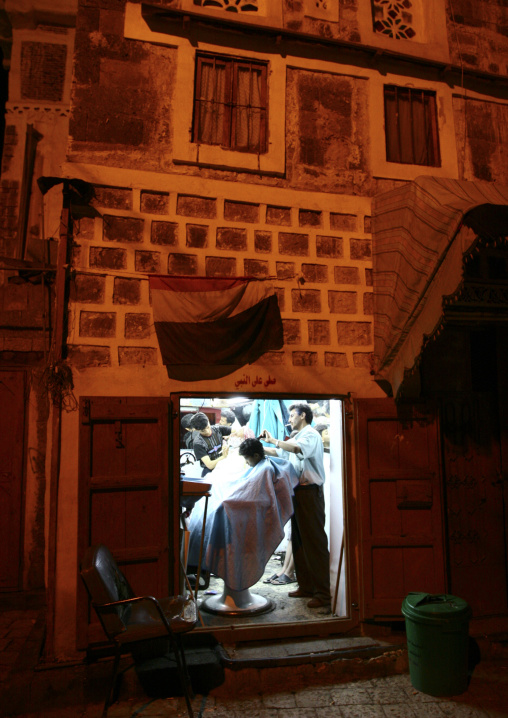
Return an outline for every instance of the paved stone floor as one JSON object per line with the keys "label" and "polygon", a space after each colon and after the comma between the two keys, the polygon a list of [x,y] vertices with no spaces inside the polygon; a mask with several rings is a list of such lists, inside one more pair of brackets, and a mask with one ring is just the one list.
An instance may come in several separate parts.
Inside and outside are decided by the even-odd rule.
{"label": "paved stone floor", "polygon": [[[444,718],[448,717],[467,718],[506,718],[508,714],[508,665],[484,665],[473,679],[465,694],[452,698],[435,698],[419,692],[412,687],[408,673],[345,683],[310,686],[300,689],[296,685],[286,691],[283,684],[278,692],[256,692],[255,686],[250,696],[235,695],[232,688],[230,696],[218,695],[196,696],[193,705],[195,718],[313,718]],[[183,698],[166,698],[154,700],[123,700],[110,707],[108,714],[109,718],[178,717],[188,715]],[[22,714],[26,718],[99,718],[103,706],[96,703],[83,706],[74,706]]]}
{"label": "paved stone floor", "polygon": [[[415,690],[411,683],[405,647],[391,647],[385,653],[368,658],[355,657],[330,661],[271,667],[257,667],[255,651],[238,667],[225,670],[225,681],[205,695],[197,695],[193,702],[195,718],[447,718],[508,718],[508,656],[505,632],[492,643],[472,671],[469,686],[463,694],[453,697],[437,698]],[[24,607],[17,610],[0,610],[0,716],[6,718],[97,718],[101,715],[104,678],[109,672],[110,663],[103,664],[100,686],[97,681],[97,666],[44,667],[37,663],[43,632],[44,610]],[[110,706],[108,718],[186,717],[188,712],[182,697],[150,699],[141,689],[135,671],[127,671],[118,702]],[[301,653],[300,645],[287,645],[284,654]],[[358,647],[372,644],[372,639],[359,639]],[[330,639],[323,639],[322,643],[330,647]],[[324,650],[318,644],[315,650]]]}

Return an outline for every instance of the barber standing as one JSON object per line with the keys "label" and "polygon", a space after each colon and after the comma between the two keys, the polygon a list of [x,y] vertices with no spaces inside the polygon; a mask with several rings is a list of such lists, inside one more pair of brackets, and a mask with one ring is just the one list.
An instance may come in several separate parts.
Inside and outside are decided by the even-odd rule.
{"label": "barber standing", "polygon": [[325,508],[323,488],[325,477],[323,458],[323,444],[320,434],[311,426],[313,415],[311,407],[305,403],[297,403],[290,406],[289,422],[293,431],[298,432],[288,441],[281,441],[274,438],[267,430],[262,431],[261,438],[277,448],[265,448],[265,454],[286,458],[295,468],[300,478],[294,494],[294,514],[292,518],[292,542],[296,574],[299,586],[297,590],[289,592],[290,597],[309,597],[308,608],[323,608],[329,611],[331,606],[328,539],[325,530]]}

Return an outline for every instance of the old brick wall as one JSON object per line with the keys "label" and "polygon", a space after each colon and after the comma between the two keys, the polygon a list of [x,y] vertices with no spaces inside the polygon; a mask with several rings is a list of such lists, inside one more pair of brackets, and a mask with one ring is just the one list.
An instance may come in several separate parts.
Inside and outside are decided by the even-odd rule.
{"label": "old brick wall", "polygon": [[508,8],[505,0],[447,0],[448,20],[448,33],[451,61],[456,65],[506,76],[508,72]]}
{"label": "old brick wall", "polygon": [[[71,161],[113,164],[117,167],[199,175],[210,179],[227,177],[255,183],[266,183],[266,178],[259,175],[172,163],[174,117],[179,109],[173,102],[177,49],[123,38],[124,2],[87,3],[81,0],[77,23],[69,155]],[[288,119],[286,136],[287,154],[285,177],[270,178],[271,183],[281,186],[343,192],[369,193],[367,99],[367,81],[333,74],[288,69],[287,77],[286,113]],[[344,4],[342,18],[356,12],[354,1]],[[295,3],[289,16],[305,17]],[[278,113],[278,107],[271,107],[269,112]]]}
{"label": "old brick wall", "polygon": [[94,155],[101,161],[115,162],[119,166],[158,170],[168,169],[171,146],[171,126],[170,121],[173,77],[176,51],[172,48],[126,40],[123,36],[124,1],[92,3],[81,0],[77,21],[74,65],[75,69],[72,102],[73,106],[70,129],[72,155],[75,160],[85,160]]}
{"label": "old brick wall", "polygon": [[457,147],[460,172],[464,179],[471,180],[480,180],[508,184],[508,105],[499,103],[461,97],[454,97],[454,103],[455,125],[457,134]]}
{"label": "old brick wall", "polygon": [[326,73],[310,72],[288,68],[287,83],[287,171],[290,184],[296,188],[310,188],[323,191],[368,194],[370,189],[368,120],[367,113],[367,80]]}
{"label": "old brick wall", "polygon": [[[44,351],[49,351],[49,329],[54,319],[50,317],[49,305],[53,298],[50,286],[46,285],[25,282],[17,284],[9,283],[2,287],[0,293],[0,361],[7,363],[11,361],[17,364],[23,364],[23,357],[33,352],[36,358],[42,359]],[[16,358],[15,353],[20,353]]]}
{"label": "old brick wall", "polygon": [[272,279],[277,291],[284,325],[285,347],[283,351],[266,355],[259,362],[271,365],[360,368],[369,373],[372,344],[372,273],[369,216],[279,204],[275,192],[273,205],[232,198],[150,190],[133,190],[98,187],[96,205],[103,218],[80,220],[75,227],[69,347],[69,359],[77,368],[161,364],[153,323],[147,276],[151,272],[211,276],[250,276]]}

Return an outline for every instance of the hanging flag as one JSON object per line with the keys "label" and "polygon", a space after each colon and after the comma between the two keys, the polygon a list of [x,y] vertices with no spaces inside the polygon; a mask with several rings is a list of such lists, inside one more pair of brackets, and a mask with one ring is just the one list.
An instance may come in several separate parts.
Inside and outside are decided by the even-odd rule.
{"label": "hanging flag", "polygon": [[281,349],[283,345],[282,322],[275,290],[269,282],[245,278],[212,278],[151,275],[149,279],[155,327],[162,358],[170,377],[183,381],[194,381],[221,377],[255,361],[267,351]]}

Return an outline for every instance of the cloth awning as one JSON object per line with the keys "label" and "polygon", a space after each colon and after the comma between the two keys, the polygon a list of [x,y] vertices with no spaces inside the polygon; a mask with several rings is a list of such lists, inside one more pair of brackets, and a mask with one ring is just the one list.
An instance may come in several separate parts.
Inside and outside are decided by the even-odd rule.
{"label": "cloth awning", "polygon": [[484,182],[474,182],[422,176],[393,190],[380,194],[373,198],[372,224],[373,232],[374,342],[375,378],[380,383],[390,382],[394,397],[398,394],[406,372],[412,369],[426,341],[438,328],[443,314],[443,298],[454,293],[462,282],[463,257],[471,248],[479,235],[504,236],[508,235],[508,186]]}

